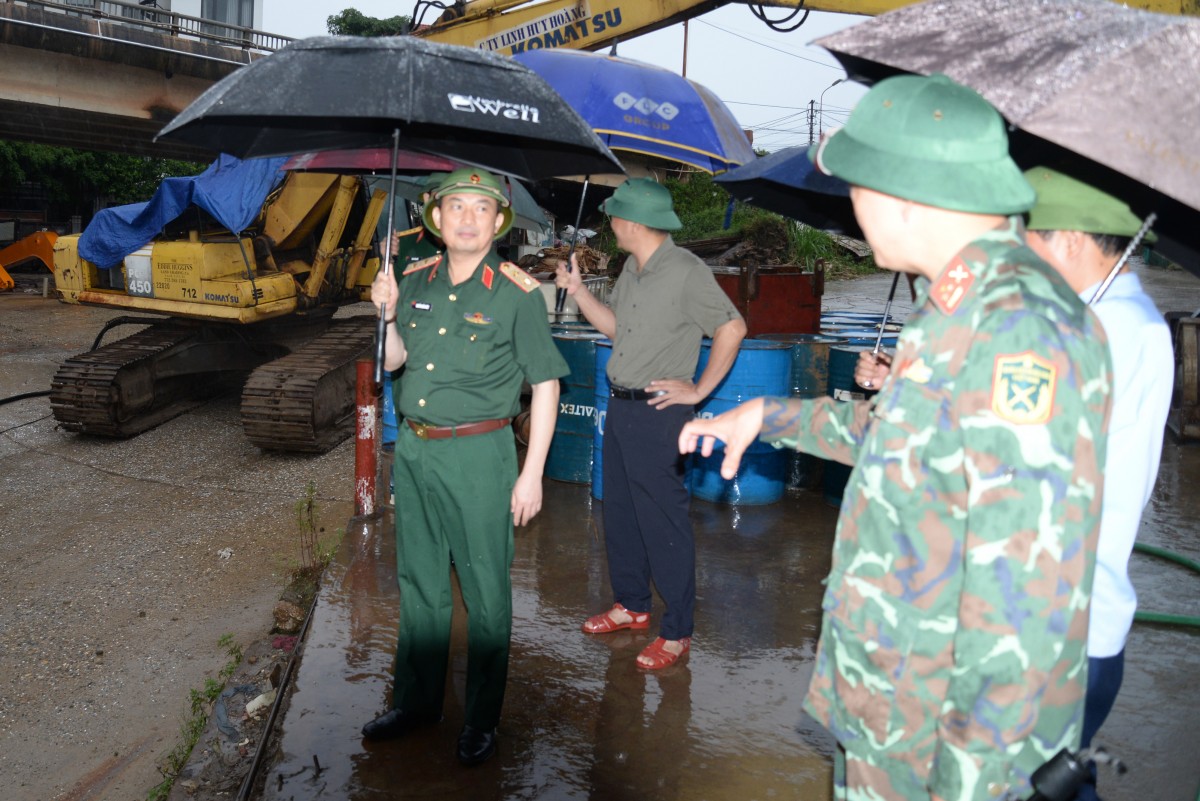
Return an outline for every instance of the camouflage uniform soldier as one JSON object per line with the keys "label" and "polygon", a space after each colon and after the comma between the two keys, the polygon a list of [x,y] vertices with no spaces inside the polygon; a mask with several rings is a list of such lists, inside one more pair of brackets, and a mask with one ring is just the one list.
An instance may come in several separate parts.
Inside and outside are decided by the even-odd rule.
{"label": "camouflage uniform soldier", "polygon": [[836,794],[848,799],[987,799],[1028,797],[1030,774],[1061,748],[1078,746],[1086,672],[1087,613],[1101,500],[1101,479],[1109,398],[1109,363],[1103,329],[1067,284],[1027,247],[1019,213],[1033,205],[1034,193],[1009,157],[1002,119],[978,94],[939,75],[895,77],[877,84],[815,156],[820,167],[850,182],[855,211],[881,267],[920,275],[917,308],[902,330],[893,366],[877,396],[867,402],[759,398],[712,420],[689,423],[680,439],[681,449],[711,451],[714,436],[727,442],[726,476],[754,437],[854,465],[843,499],[829,575],[818,654],[805,708],[834,733],[845,754],[835,767]]}

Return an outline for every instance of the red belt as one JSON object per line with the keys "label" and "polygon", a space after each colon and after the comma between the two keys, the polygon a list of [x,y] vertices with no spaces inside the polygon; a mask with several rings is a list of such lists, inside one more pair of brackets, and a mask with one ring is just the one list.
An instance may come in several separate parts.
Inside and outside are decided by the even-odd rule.
{"label": "red belt", "polygon": [[420,439],[437,439],[467,436],[491,432],[508,426],[512,418],[501,418],[454,426],[434,426],[416,422],[410,419],[405,419],[408,425]]}

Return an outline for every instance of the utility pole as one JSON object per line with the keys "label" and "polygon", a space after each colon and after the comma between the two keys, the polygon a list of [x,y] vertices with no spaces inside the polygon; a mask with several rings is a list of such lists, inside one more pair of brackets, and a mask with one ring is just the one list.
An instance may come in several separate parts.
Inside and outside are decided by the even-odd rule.
{"label": "utility pole", "polygon": [[823,137],[824,131],[823,102],[824,94],[830,89],[846,80],[845,78],[839,78],[823,90],[820,96],[819,115],[819,122],[818,135]]}
{"label": "utility pole", "polygon": [[684,33],[683,46],[682,73],[682,77],[686,78],[687,74],[688,36],[688,20],[685,19],[683,23],[683,35]]}
{"label": "utility pole", "polygon": [[815,142],[814,135],[814,120],[815,122],[814,110],[815,100],[810,99],[808,114],[809,132],[809,145],[811,145]]}

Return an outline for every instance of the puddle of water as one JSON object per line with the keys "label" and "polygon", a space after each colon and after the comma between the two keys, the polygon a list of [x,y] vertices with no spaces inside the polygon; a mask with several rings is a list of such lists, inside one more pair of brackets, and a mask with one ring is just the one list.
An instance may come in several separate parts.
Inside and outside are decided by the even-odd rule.
{"label": "puddle of water", "polygon": [[[463,769],[453,757],[462,718],[465,675],[465,612],[458,604],[444,722],[390,743],[364,743],[360,726],[387,708],[397,621],[392,518],[351,530],[322,590],[262,798],[295,801],[310,799],[588,799],[610,801],[637,797],[715,801],[780,798],[829,799],[833,740],[799,708],[810,674],[836,511],[822,503],[819,492],[791,493],[773,506],[735,508],[696,501],[692,506],[698,546],[696,636],[687,662],[657,674],[637,670],[634,657],[654,636],[662,609],[656,605],[651,631],[592,637],[579,632],[580,621],[611,604],[601,534],[602,504],[590,498],[589,487],[546,481],[545,511],[516,537],[513,638],[508,691],[497,756],[479,768]],[[1157,801],[1193,801],[1196,782],[1193,722],[1200,705],[1200,683],[1190,679],[1196,663],[1194,631],[1138,623],[1130,637],[1124,690],[1098,740],[1128,763],[1131,773],[1121,780],[1102,775],[1102,791],[1107,801],[1142,801],[1150,781]],[[1200,481],[1200,447],[1167,444],[1158,488],[1143,525],[1142,540],[1200,560],[1195,525],[1200,495],[1189,490]],[[1195,575],[1176,565],[1136,554],[1131,568],[1144,610],[1196,615]],[[314,753],[324,770],[313,769]]]}
{"label": "puddle of water", "polygon": [[[265,799],[544,798],[616,799],[646,795],[658,798],[747,799],[802,796],[819,801],[828,797],[830,738],[801,713],[799,704],[811,669],[820,600],[835,512],[815,498],[741,510],[696,502],[695,519],[700,560],[696,639],[687,662],[656,674],[636,669],[635,655],[655,636],[654,629],[593,638],[579,632],[580,621],[611,603],[599,529],[602,506],[589,498],[588,487],[547,482],[546,510],[533,525],[517,533],[514,572],[514,630],[509,683],[498,756],[478,769],[463,769],[454,759],[454,743],[461,725],[465,674],[465,631],[458,606],[444,722],[391,743],[365,743],[358,734],[362,724],[386,709],[397,617],[391,520],[349,532],[317,605],[274,760],[261,795]],[[312,755],[316,754],[323,770],[315,772]]]}

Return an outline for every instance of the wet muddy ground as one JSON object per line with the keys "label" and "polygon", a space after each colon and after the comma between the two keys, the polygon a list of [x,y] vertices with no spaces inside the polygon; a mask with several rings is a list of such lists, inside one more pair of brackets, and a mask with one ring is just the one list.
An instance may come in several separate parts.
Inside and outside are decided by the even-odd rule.
{"label": "wet muddy ground", "polygon": [[[817,491],[792,491],[778,504],[736,507],[693,501],[698,547],[697,633],[687,662],[657,674],[637,670],[633,658],[655,634],[625,632],[594,638],[578,632],[581,620],[610,604],[600,529],[604,505],[590,497],[588,487],[549,481],[544,513],[517,535],[514,574],[514,647],[498,756],[478,769],[462,769],[453,758],[465,683],[464,630],[459,626],[444,722],[391,743],[366,743],[357,735],[360,725],[388,708],[389,662],[397,627],[391,515],[351,530],[321,594],[285,718],[254,797],[266,799],[381,798],[544,799],[830,799],[832,739],[799,709],[811,666],[836,512]],[[1192,801],[1200,779],[1190,733],[1200,702],[1200,692],[1189,677],[1198,663],[1194,630],[1138,623],[1130,639],[1125,689],[1099,739],[1131,768],[1125,778],[1101,777],[1108,801],[1154,798]],[[1196,522],[1200,499],[1182,489],[1200,477],[1200,449],[1167,440],[1159,483],[1141,539],[1195,559],[1200,553]],[[1197,576],[1168,563],[1137,554],[1132,568],[1146,610],[1194,615]],[[889,284],[882,276],[853,284],[853,294],[834,286],[824,308],[876,312]],[[1200,289],[1191,275],[1156,271],[1157,291],[1172,304]],[[912,305],[901,296],[895,308],[904,315]]]}
{"label": "wet muddy ground", "polygon": [[[57,431],[45,396],[0,406],[0,541],[4,546],[0,577],[0,798],[10,801],[141,799],[162,780],[157,765],[175,745],[189,705],[189,691],[201,689],[230,659],[219,639],[228,634],[242,649],[269,634],[273,607],[301,557],[294,508],[310,480],[315,484],[321,524],[331,536],[352,514],[353,448],[346,446],[320,457],[267,454],[249,445],[241,434],[237,396],[215,400],[132,440],[112,442]],[[40,284],[35,293],[0,293],[0,399],[48,388],[59,361],[89,348],[103,323],[116,314],[40,298]]]}
{"label": "wet muddy ground", "polygon": [[[578,623],[610,602],[599,527],[603,509],[586,486],[547,481],[545,511],[516,538],[512,664],[498,756],[475,770],[461,768],[452,755],[461,720],[465,659],[459,627],[444,722],[392,743],[366,744],[359,735],[360,725],[385,709],[397,614],[390,518],[350,523],[353,453],[348,443],[319,458],[271,456],[246,444],[237,425],[237,399],[219,399],[127,443],[91,440],[55,430],[45,397],[0,406],[0,535],[8,553],[0,572],[0,767],[6,799],[135,799],[160,780],[155,764],[174,744],[190,691],[216,675],[228,658],[216,640],[228,632],[245,645],[268,637],[273,606],[299,553],[292,508],[310,479],[317,483],[322,525],[346,532],[318,602],[277,736],[269,746],[254,797],[277,799],[713,799],[829,798],[831,738],[799,710],[815,646],[819,605],[836,513],[816,491],[792,491],[779,504],[737,507],[694,501],[699,560],[696,640],[687,661],[660,674],[637,671],[633,659],[653,633],[583,636]],[[1107,801],[1192,801],[1200,782],[1193,731],[1200,704],[1195,630],[1138,623],[1130,639],[1124,689],[1099,739],[1129,764],[1128,776],[1101,779]],[[108,314],[27,296],[0,296],[0,398],[48,386],[58,359],[85,349]],[[1167,439],[1160,476],[1141,539],[1199,560],[1200,448]],[[1196,615],[1196,576],[1179,567],[1136,554],[1132,570],[1144,610]],[[825,309],[878,311],[891,278],[879,277],[827,286]],[[1200,307],[1200,282],[1188,274],[1150,270],[1145,278],[1165,311]],[[221,796],[201,785],[194,796],[211,800]]]}

